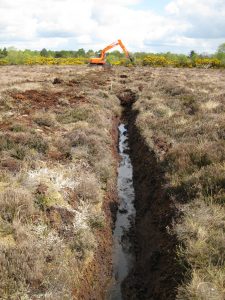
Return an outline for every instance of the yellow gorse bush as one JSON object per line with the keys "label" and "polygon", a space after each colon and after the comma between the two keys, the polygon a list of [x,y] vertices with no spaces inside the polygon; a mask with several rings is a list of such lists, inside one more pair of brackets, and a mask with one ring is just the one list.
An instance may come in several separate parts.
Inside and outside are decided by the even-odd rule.
{"label": "yellow gorse bush", "polygon": [[158,66],[166,66],[171,64],[172,63],[163,56],[147,55],[149,56],[147,56],[143,59],[143,63],[144,67],[145,65]]}
{"label": "yellow gorse bush", "polygon": [[116,66],[121,65],[121,61],[119,60],[115,61],[114,60],[111,64]]}
{"label": "yellow gorse bush", "polygon": [[[166,55],[151,54],[141,57],[137,57],[135,60],[135,65],[139,65],[157,67],[172,67],[183,68],[181,67],[190,68],[194,67],[201,68],[217,68],[224,67],[224,63],[220,60],[216,58],[199,58],[192,59],[189,57],[184,55],[171,57],[167,57]],[[13,64],[38,65],[81,65],[89,63],[89,58],[85,57],[73,57],[63,58],[45,57],[38,55],[34,56],[28,55],[24,56],[18,57],[13,60],[10,57],[0,58],[0,66]],[[134,65],[125,57],[121,58],[111,56],[107,61],[114,66],[125,66],[129,67]]]}
{"label": "yellow gorse bush", "polygon": [[194,66],[192,61],[189,59],[185,59],[187,60],[176,61],[178,60],[172,61],[171,60],[171,65],[175,67],[182,68],[182,67],[185,68],[192,68]]}
{"label": "yellow gorse bush", "polygon": [[113,61],[112,61],[109,63],[115,66],[125,66],[130,67],[128,66],[132,66],[134,65],[130,62],[131,61],[125,58],[121,59],[120,59]]}
{"label": "yellow gorse bush", "polygon": [[194,60],[191,60],[191,59],[187,57],[183,58],[167,59],[167,58],[163,56],[153,55],[147,55],[142,61],[142,65],[147,66],[147,65],[155,67],[163,67],[167,66],[180,67],[186,67],[190,68],[195,67],[199,67],[217,68],[222,66],[222,64],[220,60],[216,58],[198,58]]}
{"label": "yellow gorse bush", "polygon": [[221,61],[219,59],[215,58],[197,58],[195,61],[196,68],[197,67],[209,67],[213,68],[220,67],[221,65]]}
{"label": "yellow gorse bush", "polygon": [[87,63],[89,61],[85,58],[58,58],[48,57],[36,56],[34,57],[30,57],[25,60],[25,64],[28,65],[79,65]]}
{"label": "yellow gorse bush", "polygon": [[0,59],[0,65],[7,65],[8,63],[9,62],[5,59]]}
{"label": "yellow gorse bush", "polygon": [[193,64],[191,60],[187,58],[183,59],[179,59],[175,58],[176,59],[170,59],[164,56],[152,55],[148,55],[142,60],[139,59],[139,62],[142,62],[142,65],[147,66],[147,65],[155,67],[164,67],[168,66],[179,67],[186,67],[190,68],[193,67]]}

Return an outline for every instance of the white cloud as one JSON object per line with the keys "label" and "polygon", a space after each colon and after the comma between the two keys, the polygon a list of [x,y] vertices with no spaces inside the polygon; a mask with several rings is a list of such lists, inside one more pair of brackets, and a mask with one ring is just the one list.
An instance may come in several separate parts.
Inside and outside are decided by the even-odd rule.
{"label": "white cloud", "polygon": [[215,50],[219,43],[225,41],[225,0],[174,0],[169,3],[162,14],[156,13],[151,7],[151,3],[149,3],[149,9],[137,9],[142,0],[81,0],[19,0],[15,1],[9,0],[0,0],[0,47],[13,45],[19,48],[27,48],[40,49],[44,47],[55,49],[75,49],[83,47],[86,49],[90,48],[99,49],[119,38],[121,38],[129,49],[135,51],[165,51],[174,50],[178,52],[187,51],[193,49],[201,51],[210,51]]}
{"label": "white cloud", "polygon": [[225,26],[225,0],[197,0],[199,1],[191,0],[174,0],[167,5],[166,9],[169,14],[179,20],[183,20],[187,23],[189,28],[186,32],[187,37],[197,38],[202,39],[216,39],[225,38],[225,34],[224,30]]}

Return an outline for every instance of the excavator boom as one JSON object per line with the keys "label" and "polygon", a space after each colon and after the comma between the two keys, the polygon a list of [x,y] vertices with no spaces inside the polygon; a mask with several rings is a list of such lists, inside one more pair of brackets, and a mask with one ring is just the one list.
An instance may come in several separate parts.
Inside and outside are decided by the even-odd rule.
{"label": "excavator boom", "polygon": [[115,47],[118,45],[121,47],[125,54],[127,58],[129,58],[132,62],[132,59],[129,53],[124,45],[120,39],[115,42],[105,47],[101,52],[101,53],[100,57],[96,58],[91,58],[90,60],[90,64],[103,65],[107,62],[105,60],[106,52]]}

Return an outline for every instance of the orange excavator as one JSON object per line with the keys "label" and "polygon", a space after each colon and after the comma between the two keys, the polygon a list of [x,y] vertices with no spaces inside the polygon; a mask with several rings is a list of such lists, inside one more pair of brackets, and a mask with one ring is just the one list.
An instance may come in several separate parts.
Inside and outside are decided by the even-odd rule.
{"label": "orange excavator", "polygon": [[105,47],[101,52],[100,57],[96,58],[91,58],[90,60],[90,64],[93,65],[103,65],[103,67],[106,63],[106,52],[115,47],[118,45],[121,47],[125,54],[128,59],[130,59],[131,62],[133,62],[133,60],[126,48],[120,39],[117,40],[117,41]]}

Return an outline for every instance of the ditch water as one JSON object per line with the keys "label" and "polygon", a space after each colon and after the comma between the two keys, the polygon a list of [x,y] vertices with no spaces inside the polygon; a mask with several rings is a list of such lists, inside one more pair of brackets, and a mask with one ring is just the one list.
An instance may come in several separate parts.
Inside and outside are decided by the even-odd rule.
{"label": "ditch water", "polygon": [[120,124],[119,129],[119,153],[121,158],[120,163],[118,169],[118,174],[117,187],[119,199],[119,204],[113,237],[114,242],[113,257],[113,283],[109,293],[108,300],[122,300],[123,298],[121,289],[121,285],[123,281],[128,275],[133,265],[134,259],[134,254],[132,250],[132,244],[130,238],[130,233],[134,222],[135,216],[136,211],[134,207],[134,201],[135,197],[133,183],[133,170],[129,154],[128,135],[125,124]]}

